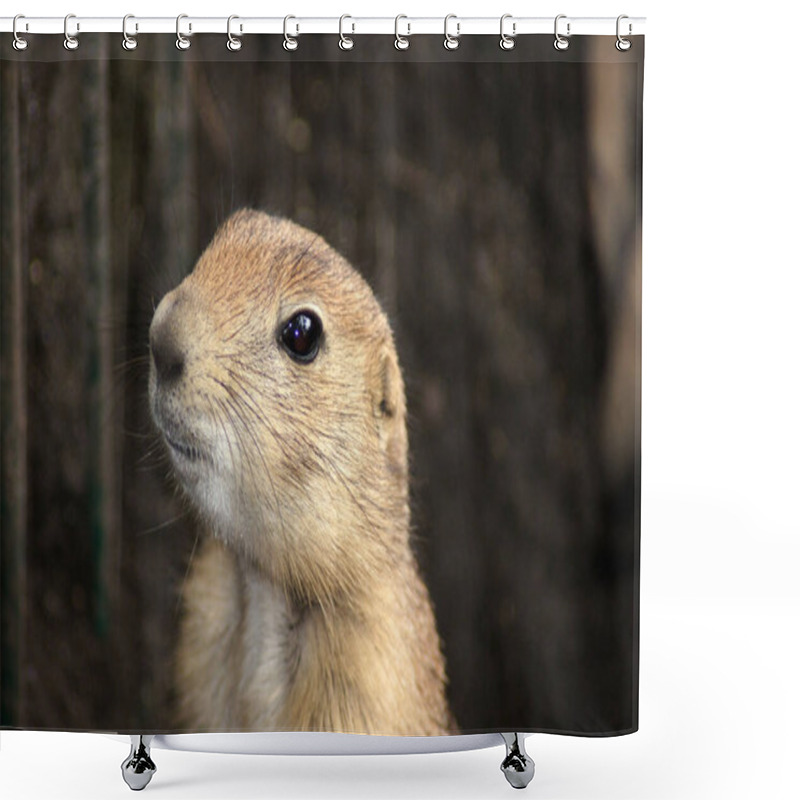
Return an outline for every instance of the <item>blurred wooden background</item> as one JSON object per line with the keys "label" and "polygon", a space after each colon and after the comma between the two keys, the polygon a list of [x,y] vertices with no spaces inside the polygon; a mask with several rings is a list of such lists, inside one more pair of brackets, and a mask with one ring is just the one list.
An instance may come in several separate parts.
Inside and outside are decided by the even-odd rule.
{"label": "blurred wooden background", "polygon": [[640,294],[641,53],[618,54],[610,37],[574,42],[567,54],[555,54],[550,37],[520,39],[513,53],[501,54],[494,37],[476,37],[451,55],[434,36],[397,55],[387,38],[359,38],[352,53],[341,55],[334,37],[307,37],[291,57],[274,41],[247,39],[241,53],[230,57],[218,36],[176,56],[173,37],[149,37],[134,54],[123,54],[116,37],[85,36],[76,57],[60,54],[60,41],[37,40],[27,55],[0,48],[2,279],[2,624],[0,724],[20,727],[86,729],[169,729],[171,645],[178,621],[178,595],[194,537],[149,421],[146,393],[148,324],[158,299],[188,272],[220,221],[237,207],[252,206],[284,215],[319,232],[365,274],[393,321],[409,394],[413,514],[418,555],[432,595],[447,657],[452,707],[463,730],[554,729],[589,733],[627,730],[636,725]]}

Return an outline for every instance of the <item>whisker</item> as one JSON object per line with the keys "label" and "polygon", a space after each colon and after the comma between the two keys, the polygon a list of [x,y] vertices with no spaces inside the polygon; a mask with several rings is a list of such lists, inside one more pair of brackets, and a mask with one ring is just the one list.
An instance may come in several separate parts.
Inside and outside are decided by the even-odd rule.
{"label": "whisker", "polygon": [[176,620],[179,615],[182,605],[182,601],[186,584],[190,573],[196,550],[201,534],[199,530],[197,530],[192,548],[180,587],[179,589],[174,612],[174,617]]}
{"label": "whisker", "polygon": [[[237,337],[246,326],[248,323],[249,319],[245,319],[243,323],[227,336],[220,340],[226,343]],[[220,328],[226,327],[234,320],[240,317],[246,313],[245,309],[240,309],[234,313],[220,324]]]}
{"label": "whisker", "polygon": [[142,355],[140,356],[135,356],[117,363],[113,365],[113,371],[116,373],[124,373],[135,367],[139,367],[145,365],[149,365],[150,355]]}
{"label": "whisker", "polygon": [[188,511],[185,510],[176,516],[147,529],[139,531],[134,534],[137,538],[154,534],[172,526],[173,525],[183,519],[188,515]]}
{"label": "whisker", "polygon": [[[264,471],[268,479],[274,500],[275,509],[278,516],[281,532],[284,539],[286,535],[286,528],[279,498],[273,477],[252,427],[243,414],[239,413],[237,417],[241,423],[245,432],[252,442],[254,449],[260,460]],[[255,404],[247,404],[233,389],[222,382],[218,381],[226,390],[235,408],[244,408],[252,413],[258,421],[262,422],[270,433],[274,434],[274,429],[260,412]],[[236,376],[229,372],[229,376],[235,380]],[[245,394],[250,397],[246,390]]]}

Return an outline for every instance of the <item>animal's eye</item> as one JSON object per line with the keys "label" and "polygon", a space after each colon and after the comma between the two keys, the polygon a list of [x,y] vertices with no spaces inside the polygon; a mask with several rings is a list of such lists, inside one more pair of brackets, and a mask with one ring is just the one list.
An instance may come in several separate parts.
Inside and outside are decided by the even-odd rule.
{"label": "animal's eye", "polygon": [[310,311],[305,310],[297,313],[284,325],[280,338],[283,345],[287,351],[295,360],[305,363],[313,361],[317,354],[322,333],[322,324],[317,315]]}

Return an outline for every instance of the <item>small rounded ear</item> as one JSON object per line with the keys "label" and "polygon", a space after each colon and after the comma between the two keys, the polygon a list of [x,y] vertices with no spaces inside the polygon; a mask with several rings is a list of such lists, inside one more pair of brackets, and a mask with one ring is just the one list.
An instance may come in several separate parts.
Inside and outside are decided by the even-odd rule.
{"label": "small rounded ear", "polygon": [[403,475],[407,473],[407,447],[405,394],[403,381],[396,353],[392,343],[381,345],[378,361],[377,390],[373,399],[373,412],[377,422],[381,448],[386,455],[391,467]]}

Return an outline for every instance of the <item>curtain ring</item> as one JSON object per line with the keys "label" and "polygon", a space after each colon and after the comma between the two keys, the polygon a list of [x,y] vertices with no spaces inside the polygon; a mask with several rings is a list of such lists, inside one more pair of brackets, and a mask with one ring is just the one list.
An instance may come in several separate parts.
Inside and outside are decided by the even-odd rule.
{"label": "curtain ring", "polygon": [[[122,33],[123,37],[121,45],[127,51],[131,51],[137,48],[138,43],[135,37],[135,34],[132,36],[127,33],[127,23],[129,19],[135,19],[134,15],[130,14],[126,14],[123,18],[122,27]],[[135,30],[138,34],[138,23],[135,23]]]}
{"label": "curtain ring", "polygon": [[399,32],[399,21],[402,19],[409,19],[406,15],[402,14],[395,17],[395,40],[394,45],[397,50],[403,51],[408,49],[410,45],[409,36],[410,38],[411,32],[410,23],[407,23],[407,32],[406,36],[401,36]]}
{"label": "curtain ring", "polygon": [[[298,40],[288,34],[288,24],[289,20],[296,20],[296,16],[288,15],[284,19],[284,27],[283,25],[284,39],[283,46],[285,50],[290,51],[296,50],[298,46]],[[299,24],[297,27],[296,33],[299,33]]]}
{"label": "curtain ring", "polygon": [[500,20],[500,40],[499,44],[500,48],[507,51],[513,49],[515,45],[514,37],[516,36],[516,22],[512,22],[512,31],[510,35],[505,33],[504,28],[505,20],[514,17],[510,14],[504,14]]}
{"label": "curtain ring", "polygon": [[[19,14],[14,16],[12,29],[13,33],[13,46],[15,50],[20,51],[27,49],[29,42],[18,34],[18,20],[25,19],[24,15]],[[26,31],[27,29],[27,22],[26,24]]]}
{"label": "curtain ring", "polygon": [[[444,47],[448,50],[454,50],[459,47],[460,23],[457,19],[457,14],[449,14],[445,17],[444,26]],[[456,19],[456,33],[454,36],[448,32],[448,24],[450,19]]]}
{"label": "curtain ring", "polygon": [[[180,28],[181,20],[188,18],[188,14],[179,14],[176,19],[176,48],[182,51],[186,50],[190,47],[191,43],[190,39],[181,32]],[[189,23],[189,30],[191,33],[191,23]]]}
{"label": "curtain ring", "polygon": [[567,32],[566,37],[560,34],[558,30],[559,20],[567,18],[568,15],[560,14],[556,16],[554,26],[554,33],[555,37],[554,44],[555,49],[562,51],[568,49],[570,43],[568,38],[571,34],[571,23],[567,21]]}
{"label": "curtain ring", "polygon": [[[77,50],[79,43],[77,36],[70,35],[68,28],[69,20],[76,18],[76,14],[66,14],[64,21],[64,40],[63,44],[64,48],[70,51]],[[76,32],[79,32],[79,23],[76,23]]]}
{"label": "curtain ring", "polygon": [[[615,44],[617,51],[624,52],[631,48],[632,43],[629,39],[621,37],[620,28],[620,24],[623,19],[629,19],[628,15],[621,15],[617,18],[616,31],[617,40]],[[632,29],[631,23],[628,23],[628,35],[631,35]]]}
{"label": "curtain ring", "polygon": [[[242,42],[240,38],[232,34],[231,27],[232,20],[240,19],[237,15],[232,15],[228,17],[227,28],[227,33],[228,37],[227,48],[232,52],[236,52],[240,50],[242,46]],[[240,24],[240,34],[242,30],[242,26]]]}
{"label": "curtain ring", "polygon": [[[354,47],[354,42],[352,38],[344,35],[343,30],[344,19],[352,19],[351,15],[345,14],[340,17],[339,24],[339,37],[340,35],[339,46],[341,50],[348,51]],[[351,33],[355,33],[355,24],[352,22],[351,29],[352,27]]]}

